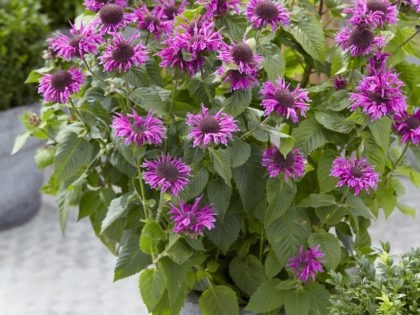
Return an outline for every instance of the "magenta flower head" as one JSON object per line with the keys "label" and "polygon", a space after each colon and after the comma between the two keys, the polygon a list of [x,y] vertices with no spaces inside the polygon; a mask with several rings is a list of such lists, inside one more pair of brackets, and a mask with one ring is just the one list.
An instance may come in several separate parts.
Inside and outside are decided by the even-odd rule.
{"label": "magenta flower head", "polygon": [[156,189],[158,188],[165,192],[169,189],[172,195],[176,196],[189,182],[191,168],[182,162],[181,158],[171,158],[169,154],[168,155],[162,154],[162,156],[152,161],[145,161],[142,165],[142,167],[147,169],[144,175],[145,182],[149,184],[152,188]]}
{"label": "magenta flower head", "polygon": [[84,1],[84,5],[88,10],[92,11],[97,12],[104,6],[108,4],[114,4],[124,8],[127,6],[127,0],[86,0]]}
{"label": "magenta flower head", "polygon": [[143,4],[140,8],[138,8],[133,12],[136,17],[137,24],[140,29],[148,32],[155,35],[157,39],[160,39],[162,32],[170,32],[170,24],[166,23],[162,19],[164,12],[161,10],[157,10],[149,11],[147,7]]}
{"label": "magenta flower head", "polygon": [[93,25],[95,26],[99,25],[101,31],[107,33],[116,32],[127,26],[129,24],[133,22],[133,15],[130,13],[126,13],[122,7],[116,4],[107,4],[99,10],[99,16],[95,21],[94,19]]}
{"label": "magenta flower head", "polygon": [[202,113],[195,115],[188,113],[187,115],[186,124],[191,127],[192,127],[187,137],[193,140],[193,147],[200,146],[206,147],[210,144],[222,144],[226,145],[228,139],[232,139],[232,133],[239,131],[237,124],[233,117],[223,112],[219,111],[214,115],[210,115],[207,108],[202,104]]}
{"label": "magenta flower head", "polygon": [[380,50],[374,54],[369,60],[368,70],[372,75],[381,73],[386,71],[387,69],[387,65],[386,65],[388,58],[391,54],[389,53],[384,53]]}
{"label": "magenta flower head", "polygon": [[351,56],[364,56],[370,53],[375,45],[379,47],[384,47],[384,41],[382,37],[375,35],[371,26],[367,24],[362,24],[355,26],[351,29],[345,28],[337,34],[335,39],[337,44],[341,46],[343,50],[349,50]]}
{"label": "magenta flower head", "polygon": [[290,263],[287,265],[291,270],[295,276],[295,277],[300,279],[305,284],[310,276],[313,282],[315,280],[315,276],[316,272],[322,272],[324,271],[319,258],[323,258],[324,254],[323,252],[319,250],[319,244],[318,246],[313,247],[306,251],[303,251],[303,247],[301,245],[300,247],[298,256],[293,257],[289,258]]}
{"label": "magenta flower head", "polygon": [[354,158],[348,159],[339,157],[334,160],[332,164],[332,168],[330,174],[331,176],[339,178],[339,181],[336,187],[346,186],[353,189],[356,196],[364,189],[368,194],[370,189],[377,190],[377,184],[379,179],[378,175],[375,171],[373,166],[367,163],[365,158],[355,159]]}
{"label": "magenta flower head", "polygon": [[40,84],[38,88],[38,93],[43,94],[44,101],[49,102],[63,103],[63,104],[67,102],[71,94],[77,93],[80,89],[84,82],[84,80],[82,72],[76,68],[71,67],[69,70],[59,70],[51,74],[47,74],[40,79]]}
{"label": "magenta flower head", "polygon": [[344,12],[352,14],[352,16],[349,20],[350,23],[354,25],[367,24],[374,26],[383,26],[386,24],[395,24],[397,21],[398,10],[396,4],[391,5],[388,0],[356,0],[354,5],[351,9],[344,10]]}
{"label": "magenta flower head", "polygon": [[180,198],[179,201],[179,205],[178,207],[172,204],[171,203],[172,208],[169,212],[172,221],[174,225],[173,230],[176,233],[185,233],[190,235],[196,237],[203,234],[204,229],[212,230],[215,226],[216,216],[215,210],[209,205],[206,205],[201,208],[199,206],[202,196],[197,197],[192,205],[185,204]]}
{"label": "magenta flower head", "polygon": [[157,5],[154,9],[159,12],[161,11],[163,14],[160,16],[166,21],[170,21],[174,20],[176,16],[180,14],[184,11],[186,6],[187,6],[188,2],[184,0],[179,4],[178,4],[176,0],[157,0]]}
{"label": "magenta flower head", "polygon": [[406,4],[412,7],[416,10],[417,13],[420,13],[420,0],[408,0],[404,1]]}
{"label": "magenta flower head", "polygon": [[269,81],[265,82],[261,90],[262,102],[261,106],[265,108],[265,115],[269,115],[274,112],[296,123],[299,121],[298,114],[304,116],[309,107],[308,102],[310,102],[307,91],[298,86],[293,90],[290,89],[290,84],[286,83],[283,79],[278,79],[275,84]]}
{"label": "magenta flower head", "polygon": [[387,71],[379,74],[362,78],[356,88],[354,93],[351,93],[350,98],[353,103],[351,107],[352,112],[357,109],[355,108],[361,107],[364,113],[368,114],[373,121],[385,115],[393,114],[397,114],[405,111],[407,107],[405,97],[401,88],[404,84],[398,79],[398,74]]}
{"label": "magenta flower head", "polygon": [[140,43],[134,44],[134,42],[138,37],[137,33],[128,39],[124,39],[121,34],[117,33],[112,33],[113,39],[109,45],[107,46],[105,51],[100,58],[100,62],[104,67],[104,71],[111,72],[117,68],[119,73],[128,71],[131,67],[141,65],[147,61],[148,57],[148,53],[145,47]]}
{"label": "magenta flower head", "polygon": [[104,40],[101,34],[97,34],[92,26],[83,27],[83,23],[78,29],[75,25],[72,25],[70,32],[72,33],[70,37],[58,32],[53,37],[48,40],[49,48],[53,50],[57,55],[67,60],[69,60],[75,57],[82,57],[86,54],[97,54],[97,47],[102,44]]}
{"label": "magenta flower head", "polygon": [[272,148],[266,148],[263,154],[262,163],[263,166],[266,167],[270,177],[277,177],[280,173],[284,173],[284,178],[286,181],[291,177],[295,179],[302,176],[304,173],[305,168],[304,165],[304,158],[302,152],[297,148],[288,153],[285,158],[283,155],[275,145],[273,145]]}
{"label": "magenta flower head", "polygon": [[119,137],[124,138],[126,144],[136,143],[140,145],[147,143],[157,145],[161,145],[165,136],[166,131],[162,121],[153,117],[152,113],[148,113],[145,118],[139,116],[133,109],[132,114],[125,115],[118,113],[113,117],[112,124],[116,136]]}
{"label": "magenta flower head", "polygon": [[394,126],[398,131],[401,136],[401,141],[405,143],[411,142],[415,145],[418,145],[420,141],[420,108],[414,114],[410,115],[406,111],[398,115],[394,116]]}
{"label": "magenta flower head", "polygon": [[288,25],[290,21],[289,13],[281,4],[275,1],[267,0],[250,0],[246,8],[245,13],[247,20],[252,24],[254,28],[258,28],[265,27],[271,25],[272,30],[276,30],[279,25]]}
{"label": "magenta flower head", "polygon": [[346,88],[348,82],[346,78],[341,77],[341,75],[337,75],[339,76],[334,77],[333,81],[334,87],[337,90],[341,90]]}
{"label": "magenta flower head", "polygon": [[197,2],[204,4],[204,9],[205,7],[206,13],[204,13],[208,16],[223,16],[227,14],[230,10],[234,10],[237,14],[239,14],[239,10],[238,6],[242,5],[240,0],[198,0]]}
{"label": "magenta flower head", "polygon": [[233,66],[240,73],[252,74],[257,68],[259,68],[263,61],[263,57],[255,53],[253,49],[245,42],[242,42],[237,44],[232,44],[231,46],[227,46],[220,52],[219,57],[222,61],[222,62],[228,66]]}

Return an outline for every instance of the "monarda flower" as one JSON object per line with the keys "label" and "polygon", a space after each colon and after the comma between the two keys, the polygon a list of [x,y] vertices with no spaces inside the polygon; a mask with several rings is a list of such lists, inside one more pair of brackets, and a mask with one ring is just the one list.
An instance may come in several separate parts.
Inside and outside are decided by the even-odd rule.
{"label": "monarda flower", "polygon": [[276,177],[282,172],[286,181],[291,177],[295,179],[302,176],[304,173],[304,158],[302,153],[299,149],[295,149],[290,152],[284,157],[283,155],[275,145],[273,145],[272,148],[266,148],[263,154],[262,163],[263,166],[266,167],[270,177]]}
{"label": "monarda flower", "polygon": [[339,75],[335,77],[334,77],[333,81],[334,87],[336,90],[341,90],[346,88],[347,84],[347,79],[342,77]]}
{"label": "monarda flower", "polygon": [[353,189],[355,195],[358,195],[363,189],[369,194],[370,189],[377,190],[377,184],[379,179],[378,175],[375,171],[373,166],[367,163],[365,158],[355,159],[356,158],[347,159],[339,157],[334,160],[332,164],[332,168],[330,174],[331,176],[339,178],[339,181],[336,187],[346,186]]}
{"label": "monarda flower", "polygon": [[224,82],[232,84],[231,85],[232,90],[246,90],[256,85],[258,81],[257,79],[258,71],[256,70],[246,73],[242,73],[237,70],[231,69],[226,69],[222,66],[217,69],[217,74],[224,78]]}
{"label": "monarda flower", "polygon": [[80,89],[84,81],[83,75],[81,71],[75,68],[71,68],[68,70],[60,70],[55,72],[51,74],[47,74],[40,79],[40,84],[38,88],[39,93],[43,94],[44,101],[49,102],[63,103],[63,104],[67,102],[71,94],[77,93]]}
{"label": "monarda flower", "polygon": [[369,60],[368,70],[371,75],[378,74],[379,74],[387,70],[387,65],[386,65],[388,57],[392,54],[388,53],[384,53],[381,51],[377,51]]}
{"label": "monarda flower", "polygon": [[408,5],[412,7],[416,10],[417,13],[420,13],[420,0],[405,0],[404,2]]}
{"label": "monarda flower", "polygon": [[223,112],[219,111],[214,115],[210,115],[207,108],[202,104],[202,112],[196,115],[189,113],[187,115],[186,124],[191,127],[188,137],[193,140],[193,146],[195,147],[200,145],[206,147],[210,144],[227,144],[228,139],[232,139],[232,133],[239,131],[239,129],[233,117]]}
{"label": "monarda flower", "polygon": [[190,235],[196,237],[203,234],[204,229],[210,230],[214,228],[216,219],[215,217],[216,215],[215,211],[210,205],[206,205],[200,208],[199,204],[202,198],[202,196],[197,197],[192,205],[187,204],[179,198],[179,206],[175,206],[174,204],[171,204],[172,208],[169,212],[172,221],[174,225],[173,230],[176,233],[185,233]]}
{"label": "monarda flower", "polygon": [[293,257],[289,258],[290,263],[287,265],[291,270],[295,276],[295,277],[300,279],[305,284],[310,276],[313,282],[315,279],[315,274],[318,272],[322,272],[324,271],[319,258],[323,258],[324,254],[323,252],[319,250],[319,244],[318,246],[313,247],[306,251],[303,251],[303,247],[301,245],[300,247],[298,256]]}
{"label": "monarda flower", "polygon": [[125,115],[118,113],[113,117],[112,126],[117,137],[124,138],[127,145],[133,143],[140,145],[147,143],[148,144],[161,145],[165,136],[166,131],[163,122],[155,117],[149,112],[145,118],[140,116],[133,110],[131,114]]}
{"label": "monarda flower", "polygon": [[375,45],[381,48],[384,44],[383,38],[375,35],[371,26],[367,24],[362,24],[355,26],[351,29],[345,28],[337,34],[335,39],[337,44],[341,46],[343,50],[349,50],[351,56],[364,56],[370,53]]}
{"label": "monarda flower", "polygon": [[124,8],[127,6],[127,0],[86,0],[84,1],[84,5],[88,10],[92,11],[97,12],[104,6],[108,4],[114,4]]}
{"label": "monarda flower", "polygon": [[108,33],[116,32],[121,29],[125,27],[129,24],[133,22],[133,15],[129,13],[125,13],[123,8],[116,4],[108,4],[104,6],[99,10],[99,16],[92,24],[96,26],[99,25],[101,31]]}
{"label": "monarda flower", "polygon": [[154,9],[159,12],[161,11],[163,14],[160,16],[166,21],[170,21],[174,20],[175,17],[183,12],[188,3],[188,2],[184,0],[179,4],[178,4],[176,0],[157,0],[157,5]]}
{"label": "monarda flower", "polygon": [[56,33],[53,38],[48,39],[49,48],[55,52],[59,56],[67,60],[69,60],[75,57],[82,57],[86,54],[97,54],[97,47],[102,44],[104,40],[101,34],[96,33],[93,27],[90,26],[84,27],[83,24],[78,28],[73,24],[70,31],[71,35],[70,37],[59,32]]}
{"label": "monarda flower", "polygon": [[145,5],[143,5],[134,11],[134,15],[136,16],[136,21],[139,29],[144,30],[150,33],[155,35],[157,39],[160,39],[163,32],[170,32],[170,24],[164,22],[162,18],[163,14],[164,14],[162,10],[157,10],[149,11]]}
{"label": "monarda flower", "polygon": [[237,71],[241,73],[251,74],[257,69],[258,69],[263,61],[263,57],[257,54],[255,54],[253,49],[245,42],[242,42],[237,44],[233,44],[230,46],[226,46],[224,50],[221,51],[219,57],[225,65],[229,66],[233,64]]}
{"label": "monarda flower", "polygon": [[247,19],[252,24],[254,28],[258,28],[265,27],[271,25],[272,30],[276,30],[279,25],[288,25],[290,20],[288,11],[279,3],[274,1],[268,0],[250,0],[246,8],[245,13]]}
{"label": "monarda flower", "polygon": [[182,162],[181,158],[171,158],[169,154],[168,155],[162,154],[162,156],[152,161],[145,161],[142,165],[143,168],[147,168],[144,174],[144,179],[153,189],[161,189],[164,193],[169,189],[172,195],[176,196],[189,182],[191,168]]}
{"label": "monarda flower", "polygon": [[203,62],[203,58],[192,59],[187,56],[187,52],[189,48],[187,44],[183,42],[178,41],[176,37],[170,37],[164,41],[165,48],[164,48],[157,54],[161,59],[160,66],[167,68],[177,68],[183,71],[188,71],[190,75],[194,75],[196,71],[200,70]]}
{"label": "monarda flower", "polygon": [[386,115],[402,113],[406,110],[407,106],[404,94],[400,88],[404,85],[398,78],[398,74],[387,71],[379,74],[362,78],[356,88],[354,93],[351,93],[350,98],[353,103],[350,109],[353,111],[360,107],[362,108],[363,112],[369,115],[372,121]]}
{"label": "monarda flower", "polygon": [[239,10],[238,6],[242,5],[240,0],[198,0],[198,2],[204,4],[204,9],[205,7],[206,13],[204,13],[208,16],[223,16],[227,14],[230,10],[234,10],[237,14],[239,14]]}
{"label": "monarda flower", "polygon": [[117,33],[112,33],[113,39],[109,45],[107,46],[105,51],[100,58],[100,63],[104,65],[104,70],[108,72],[118,69],[119,73],[128,71],[131,67],[141,65],[145,63],[148,58],[148,54],[146,48],[140,43],[134,44],[134,41],[138,38],[137,34],[128,39],[124,39],[121,34]]}
{"label": "monarda flower", "polygon": [[404,143],[412,142],[414,145],[418,145],[420,141],[420,110],[417,110],[414,114],[410,115],[406,112],[402,113],[399,115],[394,116],[394,126],[398,131],[401,136],[401,141]]}
{"label": "monarda flower", "polygon": [[349,20],[350,23],[354,25],[367,24],[374,26],[383,26],[386,24],[395,24],[397,21],[398,10],[396,4],[391,5],[388,0],[356,0],[353,8],[348,9],[343,11],[352,14],[352,16]]}
{"label": "monarda flower", "polygon": [[308,102],[310,102],[307,91],[298,86],[293,90],[290,89],[290,85],[282,79],[278,79],[275,84],[268,81],[263,84],[261,91],[262,101],[262,105],[265,109],[265,115],[269,115],[274,112],[281,116],[291,120],[295,123],[299,122],[298,114],[305,117],[305,112],[309,109]]}

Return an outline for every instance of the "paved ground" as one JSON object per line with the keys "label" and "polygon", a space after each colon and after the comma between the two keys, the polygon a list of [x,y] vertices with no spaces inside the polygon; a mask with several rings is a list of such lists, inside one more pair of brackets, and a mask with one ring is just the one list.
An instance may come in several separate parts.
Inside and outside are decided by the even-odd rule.
{"label": "paved ground", "polygon": [[[89,315],[93,314],[108,315],[143,315],[147,312],[138,295],[136,276],[114,283],[112,282],[113,270],[116,260],[101,244],[93,234],[87,220],[76,224],[72,217],[67,230],[67,236],[63,238],[56,221],[55,206],[52,200],[44,199],[43,206],[39,214],[28,225],[0,233],[0,315]],[[382,218],[373,224],[372,231],[374,245],[380,240],[390,240],[393,253],[399,253],[413,246],[420,246],[420,219],[415,220],[396,211],[387,222]],[[420,209],[420,193],[414,187],[407,185],[407,196],[404,202]]]}

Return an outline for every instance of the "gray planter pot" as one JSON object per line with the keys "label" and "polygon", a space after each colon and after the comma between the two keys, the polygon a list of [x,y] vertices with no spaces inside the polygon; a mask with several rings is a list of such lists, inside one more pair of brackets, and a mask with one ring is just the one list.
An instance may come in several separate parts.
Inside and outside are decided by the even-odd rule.
{"label": "gray planter pot", "polygon": [[34,105],[23,106],[0,112],[0,171],[2,182],[0,186],[0,231],[26,222],[34,216],[38,210],[40,206],[41,197],[39,191],[42,184],[42,173],[38,170],[33,157],[35,152],[36,148],[40,146],[40,141],[30,138],[20,152],[13,156],[11,154],[15,138],[24,128],[18,117],[26,111],[38,111],[40,105],[36,104]]}

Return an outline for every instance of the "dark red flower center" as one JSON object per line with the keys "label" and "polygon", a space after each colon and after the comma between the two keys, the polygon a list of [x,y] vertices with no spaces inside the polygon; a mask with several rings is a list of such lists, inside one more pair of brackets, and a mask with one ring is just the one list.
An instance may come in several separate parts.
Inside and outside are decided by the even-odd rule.
{"label": "dark red flower center", "polygon": [[159,24],[159,19],[157,17],[150,15],[149,15],[144,18],[144,21],[148,26],[152,24],[155,26],[158,26]]}
{"label": "dark red flower center", "polygon": [[272,1],[268,0],[261,0],[263,1],[259,1],[255,8],[255,14],[262,19],[267,20],[273,20],[277,17],[279,12],[277,7],[276,6]]}
{"label": "dark red flower center", "polygon": [[418,129],[416,128],[420,127],[420,120],[414,117],[410,117],[406,119],[405,122],[408,126],[409,129],[411,130]]}
{"label": "dark red flower center", "polygon": [[129,43],[125,42],[121,42],[112,52],[112,59],[117,62],[126,62],[130,60],[130,59],[135,53],[134,49]]}
{"label": "dark red flower center", "polygon": [[82,39],[80,35],[78,35],[74,36],[74,37],[70,39],[69,44],[70,46],[74,48],[78,48],[79,46],[79,44],[81,40]]}
{"label": "dark red flower center", "polygon": [[51,80],[51,84],[54,89],[59,90],[63,90],[67,87],[73,82],[72,75],[67,71],[63,70],[59,70],[52,75]]}
{"label": "dark red flower center", "polygon": [[172,183],[178,179],[180,174],[178,168],[171,162],[162,162],[157,168],[157,172],[160,177],[165,179]]}
{"label": "dark red flower center", "polygon": [[217,133],[220,131],[221,127],[217,119],[207,116],[209,117],[205,117],[200,123],[199,127],[200,131],[206,134],[211,133]]}
{"label": "dark red flower center", "polygon": [[191,213],[187,215],[189,216],[188,217],[190,221],[190,226],[193,225],[197,225],[195,224],[199,223],[199,221],[195,215]]}
{"label": "dark red flower center", "polygon": [[251,63],[253,60],[253,51],[251,47],[244,43],[239,43],[232,48],[232,52],[231,53],[233,58],[235,62],[240,63],[238,62]]}
{"label": "dark red flower center", "polygon": [[138,135],[141,135],[142,134],[147,130],[144,124],[143,125],[139,125],[135,123],[134,122],[131,126],[132,131]]}
{"label": "dark red flower center", "polygon": [[389,100],[387,96],[385,95],[380,94],[382,93],[369,92],[368,97],[370,101],[374,102],[379,105],[380,104],[387,103]]}
{"label": "dark red flower center", "polygon": [[345,88],[347,84],[347,80],[343,78],[339,77],[335,77],[337,78],[334,78],[334,83],[335,89],[340,90],[340,89],[344,89]]}
{"label": "dark red flower center", "polygon": [[385,13],[383,14],[387,14],[387,6],[385,2],[381,0],[372,0],[367,3],[367,7],[368,11],[372,12],[379,11]]}
{"label": "dark red flower center", "polygon": [[173,20],[174,18],[178,13],[178,8],[175,6],[168,6],[163,9],[164,13],[167,17],[169,20]]}
{"label": "dark red flower center", "polygon": [[122,21],[123,19],[124,14],[123,10],[120,6],[113,4],[107,4],[101,8],[99,12],[99,16],[101,20],[104,24],[115,25],[116,25]]}
{"label": "dark red flower center", "polygon": [[359,178],[363,176],[363,173],[361,169],[355,166],[354,165],[351,169],[351,173],[354,177]]}
{"label": "dark red flower center", "polygon": [[350,40],[351,44],[361,49],[367,49],[372,43],[374,39],[374,35],[370,27],[363,25],[359,25],[352,30],[350,34]]}
{"label": "dark red flower center", "polygon": [[280,106],[288,108],[293,108],[295,104],[295,101],[293,95],[289,92],[285,90],[279,89],[277,89],[274,94],[275,99],[280,105]]}
{"label": "dark red flower center", "polygon": [[109,0],[95,0],[95,2],[103,4],[110,2]]}
{"label": "dark red flower center", "polygon": [[295,154],[292,152],[288,153],[286,157],[286,159],[281,152],[277,150],[274,154],[274,158],[273,156],[274,161],[277,165],[282,167],[285,168],[290,169],[293,167],[295,160]]}

